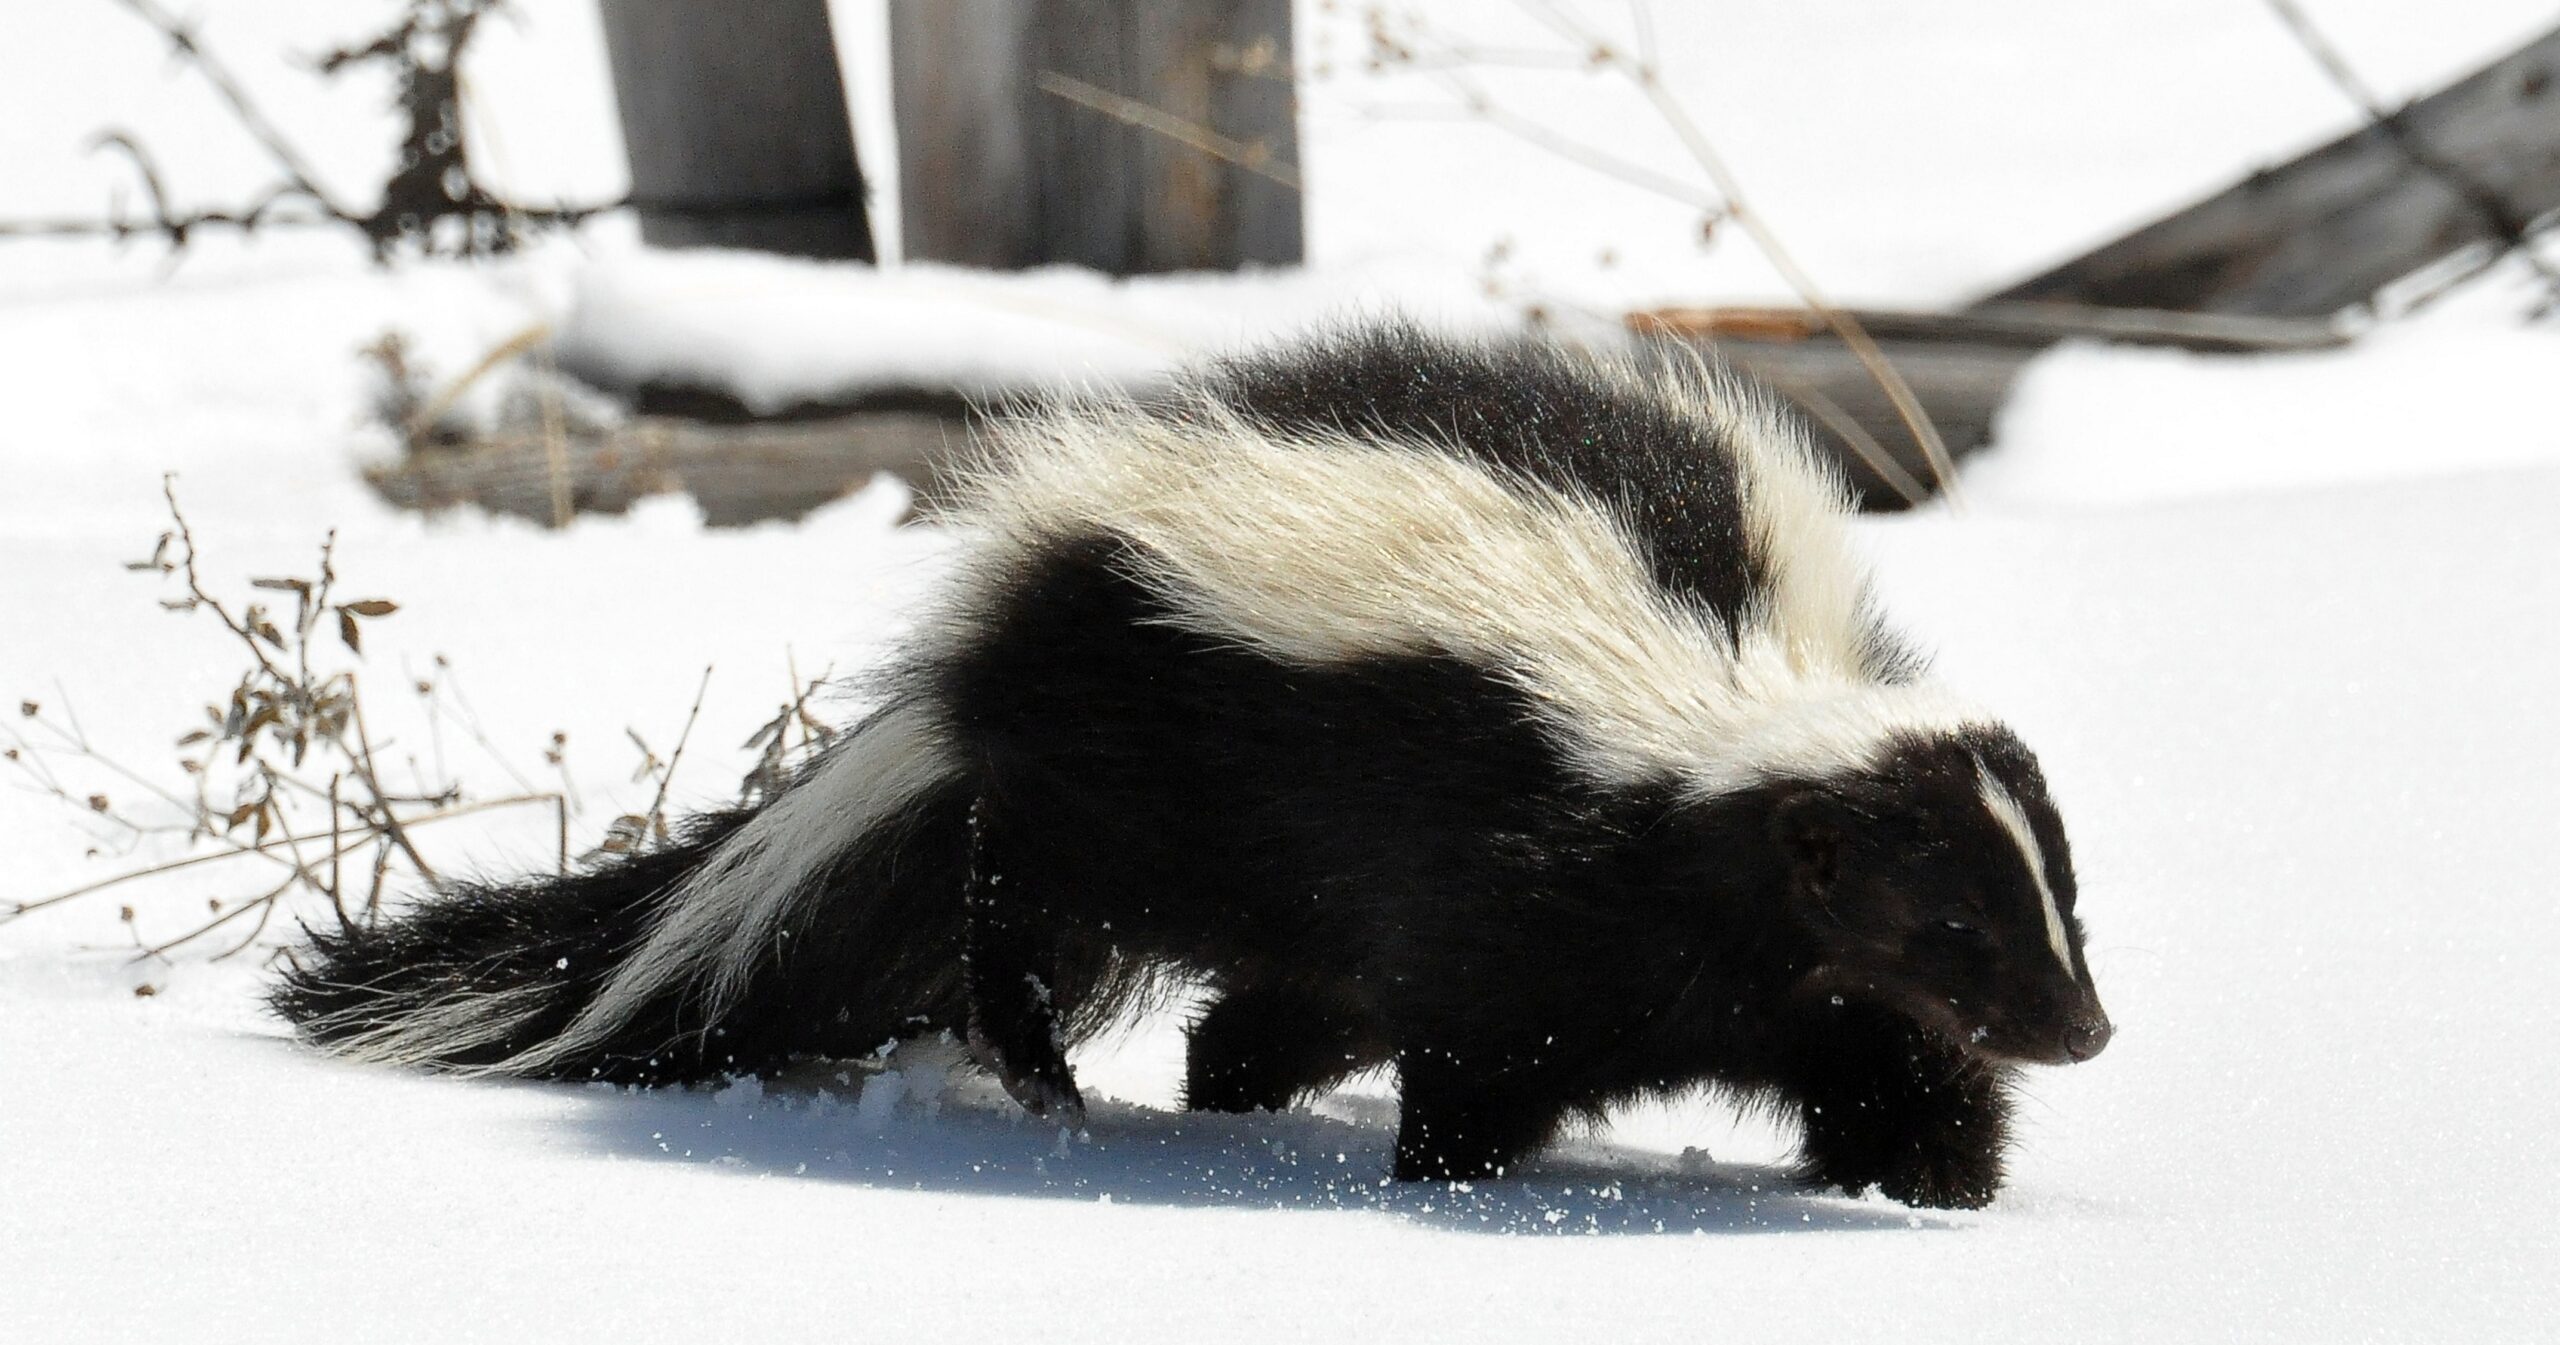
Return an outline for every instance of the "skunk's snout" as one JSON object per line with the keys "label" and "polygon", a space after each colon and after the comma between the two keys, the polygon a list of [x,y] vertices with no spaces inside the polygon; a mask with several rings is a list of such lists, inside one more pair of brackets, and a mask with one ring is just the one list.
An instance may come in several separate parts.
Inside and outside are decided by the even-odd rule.
{"label": "skunk's snout", "polygon": [[2073,1062],[2085,1061],[2098,1055],[2112,1038],[2112,1025],[2105,1017],[2100,1016],[2075,1022],[2066,1028],[2063,1037],[2064,1049]]}

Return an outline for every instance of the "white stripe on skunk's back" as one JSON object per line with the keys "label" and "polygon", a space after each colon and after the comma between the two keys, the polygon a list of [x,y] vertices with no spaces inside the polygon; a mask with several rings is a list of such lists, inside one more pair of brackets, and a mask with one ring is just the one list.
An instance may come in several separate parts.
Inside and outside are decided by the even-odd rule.
{"label": "white stripe on skunk's back", "polygon": [[[1602,506],[1430,447],[1366,439],[1276,441],[1211,405],[1193,405],[1182,422],[1113,407],[1074,407],[1011,425],[958,520],[979,529],[962,583],[998,587],[1059,544],[1104,534],[1134,543],[1132,562],[1187,628],[1302,666],[1336,665],[1374,657],[1446,652],[1505,676],[1530,697],[1575,765],[1603,781],[1624,782],[1673,776],[1698,793],[1723,793],[1778,773],[1831,774],[1868,763],[1888,734],[1985,722],[1981,715],[1930,687],[1879,685],[1866,671],[1865,578],[1840,523],[1838,493],[1782,444],[1742,451],[1747,518],[1775,547],[1762,552],[1775,582],[1739,633],[1659,589],[1629,532]],[[1692,397],[1684,409],[1712,418]]]}

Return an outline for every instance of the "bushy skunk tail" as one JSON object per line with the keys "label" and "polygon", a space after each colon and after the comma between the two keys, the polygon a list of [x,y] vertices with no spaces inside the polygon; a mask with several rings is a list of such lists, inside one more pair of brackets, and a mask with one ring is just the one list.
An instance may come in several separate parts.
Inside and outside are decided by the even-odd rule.
{"label": "bushy skunk tail", "polygon": [[448,890],[372,929],[318,935],[271,1000],[310,1042],[347,1057],[464,1073],[627,1081],[674,1080],[761,1069],[802,1054],[858,1055],[921,1029],[962,1026],[962,902],[972,784],[928,708],[910,699],[877,711],[763,807],[696,818],[673,846],[568,875]]}

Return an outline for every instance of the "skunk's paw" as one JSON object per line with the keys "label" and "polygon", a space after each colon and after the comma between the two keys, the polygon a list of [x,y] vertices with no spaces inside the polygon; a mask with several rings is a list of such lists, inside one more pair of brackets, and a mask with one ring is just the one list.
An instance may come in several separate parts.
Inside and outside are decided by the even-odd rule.
{"label": "skunk's paw", "polygon": [[970,1053],[978,1065],[999,1082],[1009,1096],[1032,1117],[1071,1130],[1081,1130],[1085,1123],[1085,1104],[1066,1062],[1054,1052],[1033,1053],[1046,1058],[1036,1060],[1026,1068],[1017,1068],[1005,1052],[998,1050],[974,1029],[969,1040]]}

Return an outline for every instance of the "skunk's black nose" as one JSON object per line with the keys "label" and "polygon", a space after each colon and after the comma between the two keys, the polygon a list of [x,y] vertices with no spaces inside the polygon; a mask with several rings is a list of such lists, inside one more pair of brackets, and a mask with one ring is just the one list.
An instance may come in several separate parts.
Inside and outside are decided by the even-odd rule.
{"label": "skunk's black nose", "polygon": [[2073,1061],[2085,1061],[2099,1054],[2112,1038],[2112,1026],[2104,1017],[2074,1023],[2064,1032],[2064,1048]]}

